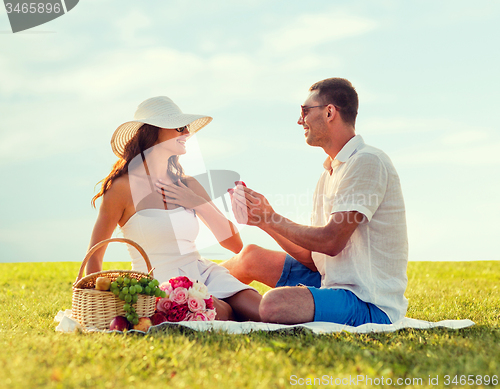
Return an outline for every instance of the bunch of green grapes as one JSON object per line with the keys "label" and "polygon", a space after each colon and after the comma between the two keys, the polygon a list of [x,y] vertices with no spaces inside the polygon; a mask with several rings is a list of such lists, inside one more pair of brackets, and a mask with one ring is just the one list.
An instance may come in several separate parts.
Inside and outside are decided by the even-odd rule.
{"label": "bunch of green grapes", "polygon": [[138,281],[136,278],[122,277],[121,276],[111,283],[110,290],[121,300],[125,301],[124,308],[126,313],[126,317],[129,322],[134,325],[138,324],[139,318],[133,306],[138,300],[138,294],[143,294],[156,297],[165,297],[166,293],[160,289],[158,280],[143,277]]}

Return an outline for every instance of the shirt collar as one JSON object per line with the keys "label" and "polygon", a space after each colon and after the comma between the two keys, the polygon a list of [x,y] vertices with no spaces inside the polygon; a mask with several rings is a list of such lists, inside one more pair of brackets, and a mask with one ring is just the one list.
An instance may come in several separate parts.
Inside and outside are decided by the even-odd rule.
{"label": "shirt collar", "polygon": [[360,135],[356,135],[347,142],[333,160],[328,156],[323,165],[325,169],[331,172],[334,168],[345,162],[361,148],[364,146],[364,140]]}

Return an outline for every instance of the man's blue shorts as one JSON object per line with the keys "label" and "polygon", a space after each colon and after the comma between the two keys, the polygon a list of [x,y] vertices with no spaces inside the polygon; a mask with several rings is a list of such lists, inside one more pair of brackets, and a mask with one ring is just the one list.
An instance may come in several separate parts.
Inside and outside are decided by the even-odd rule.
{"label": "man's blue shorts", "polygon": [[320,289],[321,285],[321,276],[319,272],[312,271],[289,255],[287,255],[285,261],[282,273],[276,287],[285,286],[297,286],[302,285],[307,286],[313,297],[315,308],[314,321],[320,321],[331,322],[353,326],[358,326],[367,323],[391,324],[390,320],[384,312],[374,305],[360,300],[355,294],[348,290],[326,288]]}

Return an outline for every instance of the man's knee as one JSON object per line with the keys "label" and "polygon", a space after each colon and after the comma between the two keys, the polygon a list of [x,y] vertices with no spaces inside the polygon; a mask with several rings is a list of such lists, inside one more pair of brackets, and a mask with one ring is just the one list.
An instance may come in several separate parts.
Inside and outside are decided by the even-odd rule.
{"label": "man's knee", "polygon": [[261,301],[259,308],[259,313],[262,321],[270,323],[276,323],[280,321],[280,315],[283,309],[281,302],[282,300],[282,293],[281,288],[277,288],[269,291],[264,295]]}
{"label": "man's knee", "polygon": [[245,262],[252,262],[258,256],[260,252],[262,252],[263,248],[257,245],[253,244],[249,244],[244,247],[240,253],[239,256],[240,261]]}
{"label": "man's knee", "polygon": [[224,265],[230,272],[230,273],[241,281],[248,284],[253,281],[257,281],[274,288],[279,280],[282,273],[284,263],[286,257],[285,253],[281,252],[272,251],[253,244],[244,247],[240,253],[231,259]]}
{"label": "man's knee", "polygon": [[309,322],[314,320],[315,308],[313,297],[311,293],[307,288],[299,287],[278,287],[267,292],[262,299],[259,308],[259,313],[262,321],[266,322],[287,324],[291,324]]}
{"label": "man's knee", "polygon": [[245,283],[249,283],[254,280],[256,276],[255,271],[258,267],[255,263],[258,256],[257,252],[264,250],[259,246],[253,244],[249,244],[242,249],[239,254],[232,258],[222,265],[228,269],[230,273],[241,281]]}
{"label": "man's knee", "polygon": [[237,258],[238,266],[240,271],[244,271],[245,273],[250,275],[255,276],[255,271],[258,271],[261,265],[260,261],[264,254],[265,249],[257,245],[253,244],[249,244],[242,249]]}

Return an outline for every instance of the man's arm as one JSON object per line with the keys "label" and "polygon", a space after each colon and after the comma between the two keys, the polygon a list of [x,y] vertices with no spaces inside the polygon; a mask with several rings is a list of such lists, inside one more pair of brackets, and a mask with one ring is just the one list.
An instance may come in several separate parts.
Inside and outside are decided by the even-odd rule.
{"label": "man's arm", "polygon": [[270,229],[262,229],[266,232],[278,243],[283,250],[299,262],[306,266],[313,271],[317,271],[317,269],[312,258],[312,252],[292,242],[288,239],[276,232]]}
{"label": "man's arm", "polygon": [[[362,214],[356,211],[333,213],[328,223],[324,226],[315,226],[315,227],[300,225],[276,213],[264,196],[246,187],[238,186],[233,195],[233,202],[239,211],[235,213],[239,222],[257,226],[273,237],[279,235],[296,246],[290,246],[290,250],[296,250],[302,256],[306,252],[318,252],[333,256],[338,255],[345,247],[349,239],[364,218]],[[286,241],[281,240],[287,248],[283,247],[288,253]]]}
{"label": "man's arm", "polygon": [[[317,272],[317,269],[312,259],[311,251],[304,248],[290,241],[290,240],[271,229],[266,229],[265,231],[278,243],[283,250],[298,261],[312,270]],[[239,192],[236,198],[234,189],[229,190],[231,199],[232,209],[238,223],[243,224],[252,224],[249,220],[247,207],[243,204],[244,196],[244,192]]]}
{"label": "man's arm", "polygon": [[336,256],[344,249],[349,239],[364,216],[356,211],[351,212],[341,212],[332,214],[328,223],[324,226],[315,226],[315,227],[300,225],[274,212],[274,218],[261,222],[258,226],[269,234],[274,233],[281,235],[296,245],[310,252],[319,252],[331,256]]}

